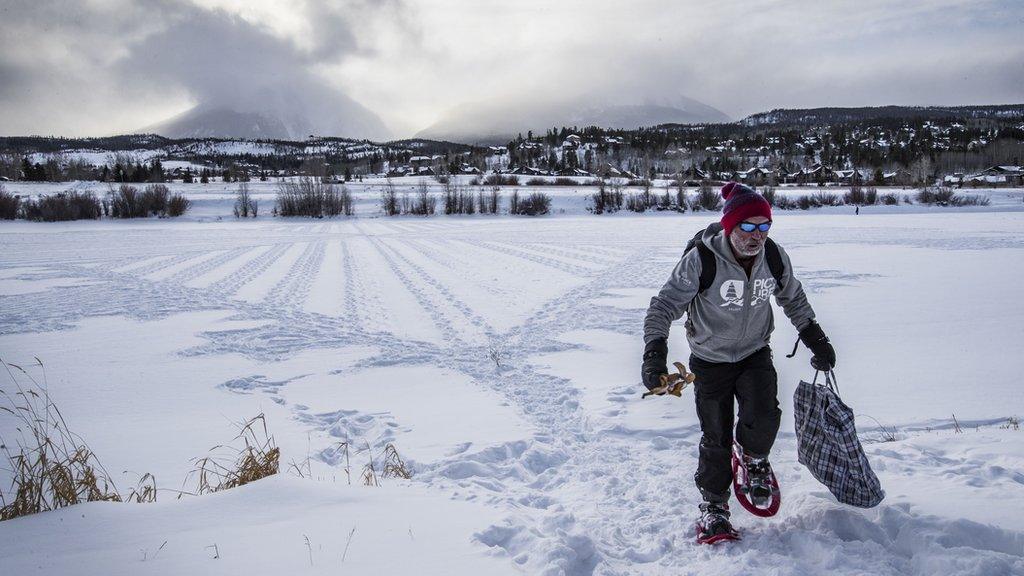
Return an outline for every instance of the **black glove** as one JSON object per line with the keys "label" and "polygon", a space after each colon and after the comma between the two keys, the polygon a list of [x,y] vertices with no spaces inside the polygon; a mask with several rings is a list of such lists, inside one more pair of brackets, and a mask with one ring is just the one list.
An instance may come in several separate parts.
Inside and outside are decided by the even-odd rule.
{"label": "black glove", "polygon": [[833,369],[836,363],[836,353],[828,338],[824,333],[820,326],[813,320],[810,324],[800,331],[799,335],[800,339],[812,352],[813,356],[811,360],[811,366],[817,370],[826,371]]}
{"label": "black glove", "polygon": [[641,372],[643,384],[650,390],[661,386],[660,376],[668,374],[666,359],[667,361],[667,346],[666,339],[662,338],[658,338],[646,344],[643,356],[642,372]]}

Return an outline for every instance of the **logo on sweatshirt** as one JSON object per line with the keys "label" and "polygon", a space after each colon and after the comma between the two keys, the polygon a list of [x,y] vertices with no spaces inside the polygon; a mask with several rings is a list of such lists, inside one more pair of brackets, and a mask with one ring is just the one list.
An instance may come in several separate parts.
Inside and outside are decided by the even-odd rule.
{"label": "logo on sweatshirt", "polygon": [[[727,280],[720,286],[720,294],[723,300],[721,307],[734,306],[743,307],[745,282],[741,280]],[[776,280],[772,277],[753,279],[751,299],[750,306],[756,306],[768,300],[775,290]]]}
{"label": "logo on sweatshirt", "polygon": [[720,286],[720,294],[724,302],[719,306],[724,307],[733,305],[742,307],[743,303],[745,282],[739,280],[727,280]]}
{"label": "logo on sweatshirt", "polygon": [[761,303],[768,300],[775,290],[776,284],[774,277],[754,279],[752,294],[751,306],[756,306]]}

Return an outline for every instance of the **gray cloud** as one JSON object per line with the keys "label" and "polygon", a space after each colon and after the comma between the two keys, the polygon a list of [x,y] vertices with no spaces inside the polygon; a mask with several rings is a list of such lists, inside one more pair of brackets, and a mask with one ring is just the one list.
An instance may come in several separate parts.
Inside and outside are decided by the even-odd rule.
{"label": "gray cloud", "polygon": [[[270,28],[221,9],[206,9],[178,0],[146,0],[142,2],[68,6],[58,1],[18,7],[17,17],[3,24],[19,37],[0,41],[4,49],[0,62],[0,129],[7,133],[52,131],[60,134],[125,132],[164,119],[172,113],[194,105],[201,109],[228,108],[238,112],[266,112],[283,115],[287,123],[306,125],[311,117],[334,129],[347,129],[351,135],[384,136],[386,130],[374,115],[314,71],[321,62],[336,62],[359,50],[344,3],[316,3],[311,35],[302,44],[276,34]],[[73,110],[81,117],[77,127],[65,123]],[[67,48],[46,52],[55,42]],[[152,105],[163,98],[164,107]]]}
{"label": "gray cloud", "polygon": [[416,132],[465,102],[544,102],[577,98],[610,103],[669,102],[681,95],[690,96],[738,117],[770,108],[845,105],[990,103],[1024,101],[1024,54],[1019,7],[1014,1],[909,0],[898,4],[882,0],[841,0],[825,3],[790,0],[691,2],[640,0],[629,2],[464,2],[449,0],[416,2],[359,0],[275,2],[268,0],[192,0],[117,0],[74,3],[14,0],[0,8],[0,133],[51,132],[76,135],[121,132],[157,121],[195,105],[247,108],[306,105],[318,116],[336,107],[367,106],[404,133]]}

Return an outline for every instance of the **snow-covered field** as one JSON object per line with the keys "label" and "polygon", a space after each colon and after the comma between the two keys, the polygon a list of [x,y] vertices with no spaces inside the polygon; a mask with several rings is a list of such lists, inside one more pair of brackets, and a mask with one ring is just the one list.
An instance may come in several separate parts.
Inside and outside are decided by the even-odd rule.
{"label": "snow-covered field", "polygon": [[[791,397],[798,380],[811,377],[806,349],[786,360],[796,332],[777,310],[774,344],[785,421],[772,457],[783,488],[783,508],[775,519],[757,519],[734,507],[743,542],[712,548],[695,545],[692,531],[699,496],[692,483],[700,432],[691,396],[641,400],[638,377],[643,313],[694,232],[715,214],[586,216],[584,190],[555,193],[555,214],[545,218],[484,217],[372,218],[378,183],[363,183],[359,219],[318,220],[229,217],[233,185],[195,185],[196,210],[182,221],[0,223],[0,359],[22,365],[43,359],[49,391],[73,430],[84,437],[123,490],[150,471],[161,488],[180,488],[195,458],[234,436],[233,423],[263,412],[282,452],[282,474],[237,489],[178,500],[170,489],[151,504],[92,503],[0,523],[0,565],[4,574],[408,573],[417,574],[1024,574],[1024,432],[1006,423],[1024,415],[1022,373],[1024,225],[1020,190],[992,192],[992,207],[960,210],[907,206],[776,214],[772,236],[787,248],[821,323],[836,345],[841,393],[858,415],[867,451],[888,495],[879,507],[866,511],[840,505],[796,460]],[[380,488],[358,485],[365,453],[352,453],[351,486],[335,446],[343,439],[377,453],[391,441],[415,469],[412,481],[385,480]],[[687,343],[679,326],[670,341],[670,357],[687,363]],[[301,478],[283,468],[310,457],[314,478]],[[882,442],[878,425],[896,429],[896,441]],[[256,185],[268,203],[260,211],[268,215],[273,187]],[[0,415],[0,434],[11,437],[13,421]]]}

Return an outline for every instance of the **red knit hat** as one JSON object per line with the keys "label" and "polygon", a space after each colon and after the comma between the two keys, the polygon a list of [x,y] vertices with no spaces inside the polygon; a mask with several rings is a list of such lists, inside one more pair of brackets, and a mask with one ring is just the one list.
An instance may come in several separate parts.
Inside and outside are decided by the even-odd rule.
{"label": "red knit hat", "polygon": [[729,182],[721,188],[721,193],[725,201],[721,223],[726,235],[730,234],[732,230],[736,225],[750,217],[762,216],[772,220],[771,207],[764,197],[746,185],[735,182]]}

